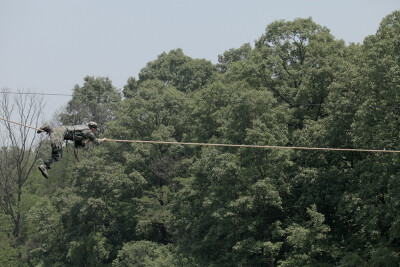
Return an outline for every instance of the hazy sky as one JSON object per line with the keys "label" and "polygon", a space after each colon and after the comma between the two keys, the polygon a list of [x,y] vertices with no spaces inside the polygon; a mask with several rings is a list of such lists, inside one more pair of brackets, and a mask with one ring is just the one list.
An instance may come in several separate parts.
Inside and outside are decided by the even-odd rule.
{"label": "hazy sky", "polygon": [[[393,11],[400,9],[400,0],[264,0],[35,0],[0,0],[0,89],[6,88],[13,91],[26,90],[43,93],[56,93],[71,94],[75,84],[82,85],[84,76],[88,75],[109,77],[117,88],[122,89],[129,77],[137,77],[139,72],[148,62],[156,59],[159,54],[181,47],[184,53],[193,58],[204,58],[217,64],[218,55],[231,48],[237,48],[246,43],[253,44],[264,32],[268,24],[279,19],[290,20],[310,17],[319,25],[326,26],[337,39],[362,43],[365,37],[375,33],[382,19]],[[65,105],[70,98],[59,96],[46,96],[47,113],[54,113],[59,106]]]}

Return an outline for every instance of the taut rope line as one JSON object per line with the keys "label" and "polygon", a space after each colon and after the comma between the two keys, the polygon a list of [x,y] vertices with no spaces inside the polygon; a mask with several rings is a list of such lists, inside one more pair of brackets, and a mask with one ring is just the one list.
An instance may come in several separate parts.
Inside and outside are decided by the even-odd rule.
{"label": "taut rope line", "polygon": [[[181,142],[159,141],[152,141],[134,140],[130,140],[110,139],[106,138],[107,141],[112,142],[138,143],[162,144],[175,145],[182,145],[203,146],[226,147],[237,147],[252,148],[275,149],[283,149],[302,150],[306,150],[329,151],[338,151],[359,152],[363,152],[384,153],[400,153],[400,150],[396,150],[364,149],[338,148],[311,147],[289,146],[260,145],[230,144],[203,143],[187,142]],[[0,119],[15,124],[33,129],[38,131],[42,131],[41,129],[30,126],[16,122],[0,117]]]}
{"label": "taut rope line", "polygon": [[16,122],[0,117],[0,119],[11,123],[26,127],[39,131],[43,132],[42,131],[44,130],[41,130],[41,129],[30,126]]}
{"label": "taut rope line", "polygon": [[142,143],[162,144],[177,145],[184,145],[203,146],[207,146],[230,147],[241,147],[252,148],[275,149],[281,149],[304,150],[308,150],[331,151],[342,151],[365,152],[389,153],[400,153],[400,150],[389,150],[367,149],[361,149],[339,148],[334,148],[312,147],[307,147],[285,146],[262,145],[230,144],[226,144],[204,143],[178,142],[160,141],[152,141],[130,140],[106,139],[108,141],[119,142]]}

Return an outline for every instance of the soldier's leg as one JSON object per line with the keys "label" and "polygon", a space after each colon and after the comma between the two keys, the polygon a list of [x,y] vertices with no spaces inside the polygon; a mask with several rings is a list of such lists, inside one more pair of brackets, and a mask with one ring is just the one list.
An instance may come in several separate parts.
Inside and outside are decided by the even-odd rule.
{"label": "soldier's leg", "polygon": [[52,149],[52,153],[50,158],[46,161],[44,163],[48,169],[52,168],[50,167],[53,162],[58,161],[62,158],[62,146],[60,146],[57,144],[52,143],[51,145]]}
{"label": "soldier's leg", "polygon": [[51,156],[45,163],[48,168],[50,168],[50,165],[54,162],[60,160],[62,157],[62,146],[64,138],[64,128],[62,127],[57,127],[55,130],[50,133],[50,139],[52,152]]}
{"label": "soldier's leg", "polygon": [[62,127],[58,127],[54,130],[56,131],[51,131],[49,132],[52,151],[51,157],[41,165],[38,167],[41,172],[45,178],[48,178],[49,176],[46,169],[50,169],[51,164],[56,161],[60,160],[62,157],[62,145],[64,138],[64,128]]}
{"label": "soldier's leg", "polygon": [[47,172],[48,169],[51,169],[51,164],[56,161],[59,161],[62,157],[62,147],[56,144],[51,143],[52,149],[52,153],[50,158],[46,161],[44,161],[44,164],[43,164],[38,167],[42,174],[45,178],[48,178],[49,176]]}

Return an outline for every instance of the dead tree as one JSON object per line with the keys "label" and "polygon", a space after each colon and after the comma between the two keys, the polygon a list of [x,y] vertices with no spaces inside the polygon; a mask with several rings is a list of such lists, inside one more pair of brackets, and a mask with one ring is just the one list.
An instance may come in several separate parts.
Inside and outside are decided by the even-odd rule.
{"label": "dead tree", "polygon": [[10,121],[0,120],[0,210],[3,210],[5,214],[11,217],[14,224],[14,229],[13,234],[17,241],[20,234],[21,216],[21,210],[20,205],[23,193],[22,188],[36,166],[42,141],[41,135],[35,134],[35,131],[29,128],[9,122],[14,121],[23,124],[37,127],[41,119],[44,107],[43,101],[43,97],[27,92],[20,92],[12,94],[2,91],[0,94],[0,117]]}

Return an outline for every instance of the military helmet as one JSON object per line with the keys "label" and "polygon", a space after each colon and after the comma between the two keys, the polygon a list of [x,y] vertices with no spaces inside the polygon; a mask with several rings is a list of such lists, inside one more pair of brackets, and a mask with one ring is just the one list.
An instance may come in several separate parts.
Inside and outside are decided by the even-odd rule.
{"label": "military helmet", "polygon": [[98,126],[96,122],[91,121],[91,122],[88,123],[89,128],[93,128],[97,129]]}

